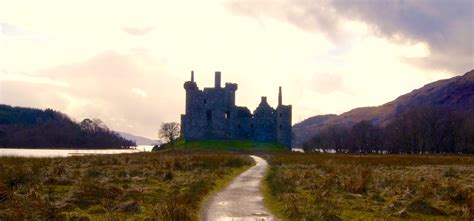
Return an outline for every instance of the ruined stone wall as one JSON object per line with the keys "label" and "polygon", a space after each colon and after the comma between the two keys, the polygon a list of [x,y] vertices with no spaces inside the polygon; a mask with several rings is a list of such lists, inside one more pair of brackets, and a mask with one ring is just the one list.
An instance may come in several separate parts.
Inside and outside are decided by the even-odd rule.
{"label": "ruined stone wall", "polygon": [[184,87],[186,91],[186,112],[184,116],[182,116],[182,130],[184,138],[188,140],[209,139],[232,139],[232,131],[236,120],[235,105],[235,92],[237,89],[237,85],[228,83],[223,89],[220,85],[220,73],[216,72],[215,88],[204,88],[204,90],[199,90],[196,83],[192,81],[189,81],[185,83]]}
{"label": "ruined stone wall", "polygon": [[[266,97],[262,97],[261,103],[252,115],[248,108],[235,106],[235,93],[238,84],[226,83],[223,89],[220,85],[220,72],[216,72],[215,84],[214,88],[206,88],[200,90],[194,80],[194,76],[192,73],[192,80],[185,83],[184,87],[186,91],[186,107],[185,114],[181,116],[182,133],[185,140],[222,139],[251,139],[256,141],[269,142],[279,142],[289,147],[291,146],[291,106],[285,106],[280,104],[275,111],[267,102]],[[281,103],[281,90],[280,88],[279,103]]]}
{"label": "ruined stone wall", "polygon": [[251,139],[252,131],[251,132],[252,115],[248,109],[249,108],[243,107],[235,107],[235,108],[231,114],[231,122],[230,131],[232,139]]}
{"label": "ruined stone wall", "polygon": [[206,138],[209,139],[231,139],[230,129],[232,125],[231,123],[232,113],[235,107],[234,98],[234,94],[235,92],[226,88],[205,88],[203,93],[202,104],[205,110],[206,114],[207,131]]}
{"label": "ruined stone wall", "polygon": [[272,142],[276,141],[276,121],[275,110],[268,105],[266,97],[262,97],[261,102],[257,108],[254,112],[253,117],[253,131],[254,131],[252,139],[257,141],[266,142]]}

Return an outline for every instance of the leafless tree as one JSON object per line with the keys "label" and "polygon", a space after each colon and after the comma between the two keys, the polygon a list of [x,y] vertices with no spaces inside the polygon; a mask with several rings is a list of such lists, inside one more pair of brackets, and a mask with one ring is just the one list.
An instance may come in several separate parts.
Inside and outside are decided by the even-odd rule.
{"label": "leafless tree", "polygon": [[337,152],[364,153],[403,153],[412,154],[435,153],[474,153],[474,114],[466,111],[454,111],[445,106],[419,106],[397,114],[385,126],[375,125],[368,121],[360,121],[352,126],[334,125],[325,128],[319,131],[309,140],[303,146],[305,150],[317,149],[328,150],[333,149]]}
{"label": "leafless tree", "polygon": [[172,145],[173,145],[174,141],[180,134],[180,124],[175,122],[170,122],[168,123],[162,123],[159,132],[159,137],[163,139]]}

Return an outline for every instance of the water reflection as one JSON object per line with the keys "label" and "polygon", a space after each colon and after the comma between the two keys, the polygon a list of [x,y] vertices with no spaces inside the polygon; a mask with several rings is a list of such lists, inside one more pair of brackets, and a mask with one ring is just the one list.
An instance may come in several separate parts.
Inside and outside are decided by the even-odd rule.
{"label": "water reflection", "polygon": [[133,149],[90,149],[86,150],[82,149],[28,149],[0,148],[0,156],[8,156],[31,157],[63,157],[83,155],[98,154],[114,154],[127,153],[146,152],[150,152],[154,146],[144,145],[140,145]]}

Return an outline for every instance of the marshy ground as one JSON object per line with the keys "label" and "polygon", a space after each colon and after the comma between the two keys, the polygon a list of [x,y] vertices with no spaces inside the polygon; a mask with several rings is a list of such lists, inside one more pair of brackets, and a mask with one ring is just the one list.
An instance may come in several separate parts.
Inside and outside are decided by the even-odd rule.
{"label": "marshy ground", "polygon": [[153,220],[196,220],[203,200],[214,189],[240,172],[254,164],[253,160],[249,156],[222,152],[214,153],[209,152],[171,151],[166,151],[158,153],[149,153],[74,157],[62,158],[34,158],[0,157],[0,220]]}
{"label": "marshy ground", "polygon": [[471,220],[474,216],[474,156],[418,156],[396,155],[351,155],[329,154],[294,154],[275,154],[267,157],[271,168],[266,178],[264,190],[268,207],[284,219],[295,220],[394,220],[400,219],[421,220]]}
{"label": "marshy ground", "polygon": [[[61,158],[36,158],[0,157],[0,220],[198,220],[200,211],[206,198],[240,173],[254,165],[254,161],[247,154],[222,151],[184,150],[168,150],[154,153],[84,156]],[[265,202],[270,211],[284,220],[471,220],[474,216],[474,156],[392,155],[344,155],[340,154],[292,153],[277,151],[253,153],[267,159],[269,166],[262,187]]]}

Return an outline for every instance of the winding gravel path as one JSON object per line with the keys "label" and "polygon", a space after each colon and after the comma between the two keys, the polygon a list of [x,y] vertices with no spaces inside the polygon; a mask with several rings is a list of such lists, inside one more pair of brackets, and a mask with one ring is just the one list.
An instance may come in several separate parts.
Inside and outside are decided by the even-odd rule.
{"label": "winding gravel path", "polygon": [[268,165],[264,159],[256,156],[250,156],[255,160],[256,165],[250,168],[235,178],[227,187],[213,195],[206,203],[201,212],[202,220],[217,221],[271,221],[278,220],[264,207],[262,194],[260,191],[260,182],[264,177],[266,169]]}

